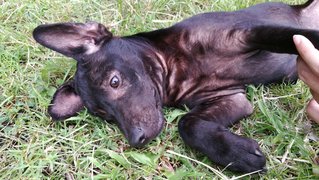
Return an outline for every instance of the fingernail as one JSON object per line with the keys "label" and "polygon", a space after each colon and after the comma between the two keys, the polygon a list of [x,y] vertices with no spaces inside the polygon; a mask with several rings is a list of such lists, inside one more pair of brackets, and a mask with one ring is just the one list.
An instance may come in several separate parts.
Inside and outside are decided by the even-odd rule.
{"label": "fingernail", "polygon": [[294,35],[293,38],[293,40],[296,45],[301,43],[301,36],[299,35]]}

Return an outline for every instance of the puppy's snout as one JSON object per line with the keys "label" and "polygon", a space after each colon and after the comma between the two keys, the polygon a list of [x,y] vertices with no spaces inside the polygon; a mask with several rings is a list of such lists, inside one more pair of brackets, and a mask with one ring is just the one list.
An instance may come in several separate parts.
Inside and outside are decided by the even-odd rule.
{"label": "puppy's snout", "polygon": [[143,129],[139,127],[132,129],[131,136],[129,138],[129,144],[133,147],[141,147],[145,145],[147,143],[145,133]]}

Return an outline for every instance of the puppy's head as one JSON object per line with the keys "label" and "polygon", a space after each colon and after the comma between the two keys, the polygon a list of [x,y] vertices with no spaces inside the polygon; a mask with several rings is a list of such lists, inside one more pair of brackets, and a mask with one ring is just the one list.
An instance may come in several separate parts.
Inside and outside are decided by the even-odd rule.
{"label": "puppy's head", "polygon": [[89,112],[104,119],[113,119],[128,140],[131,146],[139,147],[144,145],[159,134],[163,125],[164,119],[161,110],[161,99],[158,87],[150,75],[149,68],[149,62],[153,62],[152,58],[157,58],[148,50],[147,46],[143,46],[143,42],[135,43],[127,39],[115,37],[101,24],[91,22],[86,24],[78,23],[61,23],[57,24],[41,25],[36,28],[33,33],[34,39],[42,45],[60,53],[66,56],[71,57],[77,61],[77,69],[74,80],[70,81],[60,87],[55,94],[49,108],[49,114],[56,120],[62,120],[75,115],[86,106]]}

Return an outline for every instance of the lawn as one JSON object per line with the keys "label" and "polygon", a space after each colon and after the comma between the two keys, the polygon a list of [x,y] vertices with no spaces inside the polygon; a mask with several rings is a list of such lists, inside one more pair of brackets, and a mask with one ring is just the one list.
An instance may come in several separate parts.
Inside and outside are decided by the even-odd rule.
{"label": "lawn", "polygon": [[[73,77],[75,66],[75,61],[42,47],[33,40],[32,31],[38,24],[67,21],[83,22],[92,20],[106,24],[115,35],[127,35],[143,31],[148,31],[168,26],[185,18],[202,12],[213,11],[237,10],[267,0],[247,0],[243,1],[223,0],[150,0],[143,1],[123,0],[102,1],[96,0],[89,1],[73,0],[12,0],[8,1],[2,0],[0,4],[0,145],[0,179],[232,179],[242,178],[242,174],[235,173],[225,170],[209,161],[205,156],[192,150],[185,146],[178,134],[177,127],[178,120],[187,110],[165,108],[164,112],[167,122],[161,134],[146,147],[142,149],[134,149],[129,147],[127,142],[119,130],[115,125],[105,123],[83,111],[78,116],[70,118],[62,122],[52,122],[47,113],[47,107],[55,90],[65,81]],[[314,160],[319,152],[319,126],[310,121],[304,112],[306,102],[310,99],[310,94],[306,86],[301,81],[294,85],[273,85],[269,87],[248,87],[247,94],[255,109],[254,114],[231,129],[237,133],[257,140],[267,157],[268,173],[261,175],[245,175],[244,178],[267,179],[319,179],[319,166],[315,165]],[[304,2],[304,0],[285,0],[292,4]]]}

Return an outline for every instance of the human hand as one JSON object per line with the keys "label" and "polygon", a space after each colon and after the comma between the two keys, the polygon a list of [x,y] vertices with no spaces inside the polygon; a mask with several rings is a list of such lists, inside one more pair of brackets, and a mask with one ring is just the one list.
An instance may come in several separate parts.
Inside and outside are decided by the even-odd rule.
{"label": "human hand", "polygon": [[308,39],[303,36],[299,35],[294,35],[293,38],[296,47],[299,53],[299,56],[297,62],[297,67],[299,78],[307,84],[313,97],[308,104],[306,110],[308,114],[309,117],[316,122],[319,123],[319,103],[318,105],[319,99],[319,52]]}

